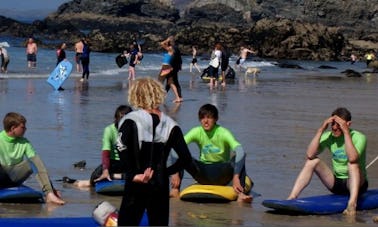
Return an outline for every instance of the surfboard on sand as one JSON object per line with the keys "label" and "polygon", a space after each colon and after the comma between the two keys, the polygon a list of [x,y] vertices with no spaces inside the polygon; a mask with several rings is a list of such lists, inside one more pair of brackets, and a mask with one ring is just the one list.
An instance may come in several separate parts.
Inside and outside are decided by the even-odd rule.
{"label": "surfboard on sand", "polygon": [[43,193],[32,188],[24,185],[8,188],[4,188],[0,189],[0,202],[9,203],[42,203],[44,202]]}
{"label": "surfboard on sand", "polygon": [[[329,194],[327,195],[323,195],[307,197],[290,200],[278,200],[270,199],[262,201],[262,205],[268,208],[270,208],[277,213],[302,214],[313,214],[318,215],[331,214],[342,213],[347,206],[349,195],[341,195]],[[357,204],[357,210],[366,210],[378,208],[378,189],[372,189],[359,196]]]}
{"label": "surfboard on sand", "polygon": [[116,63],[119,68],[123,67],[124,65],[128,63],[127,58],[122,55],[123,54],[118,54],[120,55],[117,55],[115,59]]}
{"label": "surfboard on sand", "polygon": [[55,90],[58,90],[64,82],[70,75],[72,71],[72,65],[69,61],[65,60],[62,60],[51,73],[48,78],[47,81]]}

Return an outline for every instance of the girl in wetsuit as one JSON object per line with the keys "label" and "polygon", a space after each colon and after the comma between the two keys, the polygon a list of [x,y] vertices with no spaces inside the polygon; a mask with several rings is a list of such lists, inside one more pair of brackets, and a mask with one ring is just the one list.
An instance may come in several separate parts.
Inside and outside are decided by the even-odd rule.
{"label": "girl in wetsuit", "polygon": [[[192,158],[184,139],[181,129],[174,120],[160,111],[159,106],[165,102],[166,93],[161,84],[157,81],[150,78],[142,78],[134,81],[131,86],[128,93],[128,101],[136,110],[124,116],[119,123],[119,139],[117,147],[119,151],[121,162],[126,169],[125,176],[126,183],[122,200],[119,212],[118,225],[123,226],[135,226],[139,224],[146,209],[150,226],[151,225],[167,226],[169,222],[169,175],[184,168],[190,173],[195,173],[191,168]],[[175,150],[179,157],[178,161],[171,166],[167,168],[166,164],[169,153],[172,148]]]}

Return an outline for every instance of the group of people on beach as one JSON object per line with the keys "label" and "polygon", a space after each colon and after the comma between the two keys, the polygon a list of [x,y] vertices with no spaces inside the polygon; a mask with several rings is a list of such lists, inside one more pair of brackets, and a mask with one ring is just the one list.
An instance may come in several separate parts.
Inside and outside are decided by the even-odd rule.
{"label": "group of people on beach", "polygon": [[[72,183],[79,187],[92,187],[96,182],[104,180],[125,179],[126,183],[119,212],[118,225],[138,225],[146,209],[150,225],[169,225],[169,197],[179,197],[184,169],[200,184],[223,185],[231,184],[240,202],[251,203],[253,198],[245,189],[247,173],[245,165],[246,155],[242,145],[234,136],[230,130],[218,124],[219,116],[217,106],[210,104],[203,104],[198,111],[199,126],[195,126],[184,135],[178,123],[159,109],[164,104],[167,93],[171,88],[176,96],[175,102],[182,102],[181,88],[178,82],[178,73],[181,69],[182,60],[180,51],[175,44],[172,35],[160,43],[166,51],[158,78],[136,78],[129,74],[131,82],[128,92],[128,105],[119,105],[114,114],[114,121],[103,129],[101,165],[96,168],[89,180],[79,180],[64,178],[65,183]],[[346,194],[350,197],[343,213],[352,216],[356,215],[357,200],[359,195],[368,190],[368,179],[366,169],[366,156],[367,138],[363,133],[351,128],[352,116],[348,108],[338,107],[321,124],[307,148],[304,165],[297,178],[287,199],[296,199],[310,182],[314,173],[320,178],[325,187],[335,194]],[[36,166],[37,178],[46,197],[46,202],[63,205],[65,201],[59,191],[54,188],[44,164],[31,144],[24,136],[26,129],[26,119],[21,113],[9,112],[3,118],[3,129],[0,133],[0,189],[20,185],[34,172],[29,162]],[[218,66],[223,71],[228,61],[221,58],[226,51],[218,42],[214,48],[209,66],[213,67],[211,74],[213,78],[212,84],[216,86]],[[29,40],[31,46],[27,56],[31,67],[35,66],[37,48],[33,44],[33,40]],[[332,155],[332,167],[328,167],[318,156],[325,150],[329,150]],[[188,148],[189,143],[196,143],[199,148],[199,158],[193,158]],[[84,39],[82,45],[75,45],[78,57],[82,62],[86,44]],[[243,64],[248,53],[257,53],[242,46],[239,65]],[[65,59],[64,44],[57,55],[57,63]],[[140,58],[138,46],[132,46],[135,50],[133,63]],[[219,175],[209,175],[207,169],[217,169]],[[83,64],[83,79],[89,79],[84,72],[90,72]],[[168,166],[167,159],[172,158],[173,163]]]}
{"label": "group of people on beach", "polygon": [[[245,180],[248,174],[245,167],[246,153],[242,146],[229,130],[218,124],[219,115],[217,107],[211,104],[204,104],[199,108],[198,115],[200,126],[195,126],[184,135],[177,122],[159,109],[164,104],[167,92],[162,83],[155,78],[137,78],[131,85],[128,91],[128,103],[132,106],[122,105],[118,106],[114,115],[114,121],[103,130],[102,163],[93,173],[90,180],[82,181],[72,180],[67,183],[73,183],[79,187],[90,187],[100,180],[125,179],[126,183],[119,212],[118,225],[138,225],[146,209],[150,225],[168,225],[169,217],[169,198],[179,196],[184,169],[200,184],[223,185],[231,184],[238,196],[238,201],[252,203],[253,197],[245,191]],[[332,193],[349,195],[349,200],[344,212],[347,215],[356,215],[357,197],[368,189],[368,180],[365,165],[367,139],[363,133],[351,128],[351,113],[344,106],[336,109],[325,119],[309,144],[305,157],[306,161],[287,199],[296,199],[310,181],[314,172]],[[0,187],[4,188],[20,185],[33,173],[29,160],[36,166],[37,176],[48,203],[65,204],[60,193],[54,187],[43,163],[31,144],[24,136],[26,129],[26,118],[19,113],[8,112],[3,119],[4,130],[0,132]],[[328,167],[318,156],[326,148],[332,153],[332,168]],[[187,145],[194,142],[199,146],[199,159],[192,157]],[[215,170],[210,173],[220,172],[216,175],[208,175],[208,168]],[[168,166],[167,161],[170,156],[175,161]]]}

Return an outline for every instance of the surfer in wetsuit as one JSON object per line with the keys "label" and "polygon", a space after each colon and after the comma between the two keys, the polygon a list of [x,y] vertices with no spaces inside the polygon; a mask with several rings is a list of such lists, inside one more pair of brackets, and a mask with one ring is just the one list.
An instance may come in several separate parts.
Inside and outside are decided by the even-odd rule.
{"label": "surfer in wetsuit", "polygon": [[[117,146],[122,164],[126,167],[125,174],[125,186],[122,201],[119,212],[118,226],[138,226],[145,211],[147,211],[148,219],[150,225],[166,226],[169,224],[169,175],[181,170],[184,168],[190,173],[194,173],[195,170],[191,169],[192,159],[181,130],[177,123],[167,115],[159,110],[159,106],[165,102],[166,92],[163,88],[162,84],[156,80],[149,78],[142,78],[134,80],[128,92],[128,101],[134,108],[138,109],[124,116],[119,123],[119,141]],[[175,150],[179,157],[176,163],[167,168],[167,158],[172,148]]]}
{"label": "surfer in wetsuit", "polygon": [[[343,213],[347,215],[355,215],[358,195],[365,192],[368,188],[368,184],[366,168],[366,150],[367,140],[365,135],[360,132],[350,128],[351,122],[351,113],[345,108],[341,107],[334,110],[330,117],[325,119],[307,148],[306,160],[303,168],[297,178],[288,199],[296,199],[302,191],[310,182],[313,173],[317,174],[325,186],[334,194],[349,194],[348,204]],[[332,155],[332,171],[324,162],[317,157],[324,149],[328,149]],[[325,131],[330,126],[331,130]]]}
{"label": "surfer in wetsuit", "polygon": [[55,190],[50,180],[44,164],[29,141],[23,136],[26,131],[26,118],[21,114],[13,112],[9,112],[4,116],[3,123],[4,129],[0,133],[0,188],[5,188],[19,186],[23,184],[23,183],[33,172],[31,165],[32,162],[37,170],[37,179],[41,186],[43,192],[45,193],[47,202],[61,205],[65,204],[65,201],[61,199],[60,193]]}
{"label": "surfer in wetsuit", "polygon": [[[193,177],[199,184],[218,185],[226,185],[232,181],[233,188],[238,195],[238,201],[248,203],[252,202],[252,196],[247,194],[244,189],[246,184],[245,181],[246,175],[245,162],[246,154],[241,145],[229,130],[216,123],[219,117],[217,108],[211,104],[205,104],[198,110],[198,115],[201,125],[193,128],[185,135],[185,141],[188,145],[193,142],[198,145],[200,152],[199,160],[193,160],[196,167],[199,171],[199,173]],[[172,187],[171,194],[172,197],[178,197],[182,176],[179,172],[171,177],[171,183]],[[173,160],[176,158],[172,155]]]}

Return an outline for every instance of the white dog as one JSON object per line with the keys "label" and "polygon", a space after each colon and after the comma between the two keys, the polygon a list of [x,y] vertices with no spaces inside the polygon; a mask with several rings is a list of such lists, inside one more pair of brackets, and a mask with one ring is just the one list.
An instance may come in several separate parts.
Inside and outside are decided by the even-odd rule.
{"label": "white dog", "polygon": [[259,68],[255,67],[249,67],[246,69],[245,76],[246,78],[248,75],[249,74],[253,74],[254,77],[258,76],[258,75],[261,71]]}

